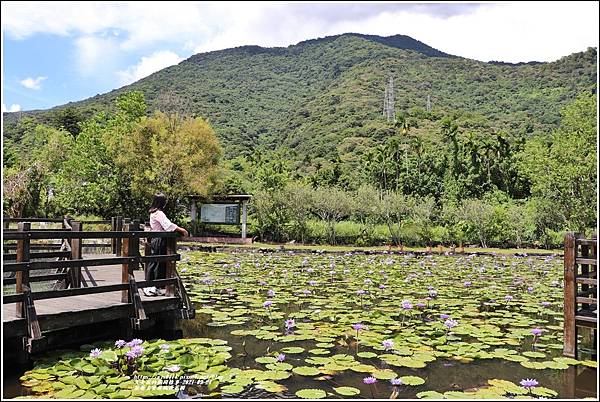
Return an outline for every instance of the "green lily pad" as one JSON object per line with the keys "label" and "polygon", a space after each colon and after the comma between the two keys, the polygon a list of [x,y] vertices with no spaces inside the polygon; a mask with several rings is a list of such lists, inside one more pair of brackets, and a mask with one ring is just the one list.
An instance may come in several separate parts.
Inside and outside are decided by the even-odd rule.
{"label": "green lily pad", "polygon": [[415,386],[421,385],[425,383],[425,380],[417,376],[401,376],[400,379],[404,385]]}
{"label": "green lily pad", "polygon": [[307,366],[300,366],[292,369],[292,373],[293,372],[299,375],[306,376],[315,376],[321,373],[320,370],[317,369],[313,367]]}
{"label": "green lily pad", "polygon": [[325,391],[318,389],[303,389],[298,391],[294,394],[301,399],[321,399],[326,397],[327,395]]}
{"label": "green lily pad", "polygon": [[334,391],[340,395],[347,396],[353,396],[358,395],[360,394],[360,390],[353,387],[344,386],[340,387],[333,387]]}

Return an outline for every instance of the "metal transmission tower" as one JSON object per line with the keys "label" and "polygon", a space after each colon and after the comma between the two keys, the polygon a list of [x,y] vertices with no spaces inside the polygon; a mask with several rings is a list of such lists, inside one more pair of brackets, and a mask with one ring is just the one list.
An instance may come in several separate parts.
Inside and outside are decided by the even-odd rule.
{"label": "metal transmission tower", "polygon": [[428,93],[427,97],[427,101],[426,106],[427,112],[430,112],[431,110],[431,105],[430,96]]}
{"label": "metal transmission tower", "polygon": [[395,111],[395,98],[394,81],[392,76],[390,76],[385,91],[384,100],[383,115],[386,116],[388,122],[391,121],[396,122]]}

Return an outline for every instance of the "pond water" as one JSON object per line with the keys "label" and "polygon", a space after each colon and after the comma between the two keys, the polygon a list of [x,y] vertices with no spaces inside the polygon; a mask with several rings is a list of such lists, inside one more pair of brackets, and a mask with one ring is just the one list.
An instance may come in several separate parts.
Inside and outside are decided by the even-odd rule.
{"label": "pond water", "polygon": [[[198,374],[219,373],[221,380],[212,391],[216,396],[273,398],[298,397],[357,398],[494,397],[524,395],[570,398],[596,395],[596,357],[583,353],[578,361],[562,358],[562,259],[551,257],[378,255],[348,254],[343,255],[245,252],[241,253],[214,253],[186,252],[178,268],[197,309],[197,319],[181,323],[186,341],[172,342],[170,352],[159,349],[160,342],[145,342],[146,354],[157,350],[158,356],[142,356],[140,366],[149,373],[166,373],[176,363],[178,375],[190,371]],[[33,378],[28,376],[26,384],[47,396],[57,396],[44,381],[61,378],[59,373],[84,374],[82,365],[92,361],[97,373],[101,364],[88,356],[91,346],[86,346],[83,353],[50,357]],[[89,386],[89,380],[84,391],[68,383],[69,391],[88,396],[104,384]],[[539,385],[528,390],[518,384],[524,379],[535,379]],[[593,343],[589,334],[582,331],[582,346],[589,349]],[[125,385],[109,390],[133,395]],[[184,353],[201,356],[194,360],[183,358]],[[29,391],[25,388],[16,388],[13,396]],[[110,344],[97,344],[105,352]],[[402,381],[402,385],[394,386],[391,379]]]}

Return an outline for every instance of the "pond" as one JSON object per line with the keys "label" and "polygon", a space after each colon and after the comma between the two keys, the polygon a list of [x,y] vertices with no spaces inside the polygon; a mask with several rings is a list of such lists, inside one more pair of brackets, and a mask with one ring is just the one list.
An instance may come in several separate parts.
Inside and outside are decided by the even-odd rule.
{"label": "pond", "polygon": [[197,309],[197,319],[183,322],[184,339],[177,341],[148,340],[139,345],[129,344],[119,348],[111,342],[82,346],[82,351],[50,355],[21,379],[32,393],[48,397],[91,397],[174,396],[175,391],[140,386],[141,380],[127,378],[124,374],[177,377],[181,385],[188,376],[197,375],[197,385],[178,393],[178,398],[205,393],[215,397],[264,398],[464,398],[532,396],[573,398],[575,386],[595,396],[595,375],[597,363],[588,353],[577,360],[562,357],[562,257],[462,256],[395,254],[329,254],[265,253],[246,251],[237,253],[184,252],[179,269]]}

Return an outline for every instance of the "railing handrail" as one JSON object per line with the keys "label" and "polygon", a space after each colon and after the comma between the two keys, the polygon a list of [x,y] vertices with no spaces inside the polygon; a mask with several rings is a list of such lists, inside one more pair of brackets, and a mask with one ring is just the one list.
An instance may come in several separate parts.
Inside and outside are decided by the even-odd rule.
{"label": "railing handrail", "polygon": [[3,236],[4,240],[18,240],[27,238],[32,239],[44,240],[63,239],[89,239],[112,238],[172,238],[180,236],[177,232],[153,231],[144,231],[140,230],[136,231],[76,231],[44,230],[14,231],[3,231]]}
{"label": "railing handrail", "polygon": [[[64,218],[46,218],[34,217],[24,218],[6,217],[2,217],[3,222],[35,222],[62,223],[64,220]],[[110,224],[112,220],[79,220],[79,222],[87,224]],[[73,218],[68,219],[71,220],[78,220]]]}

